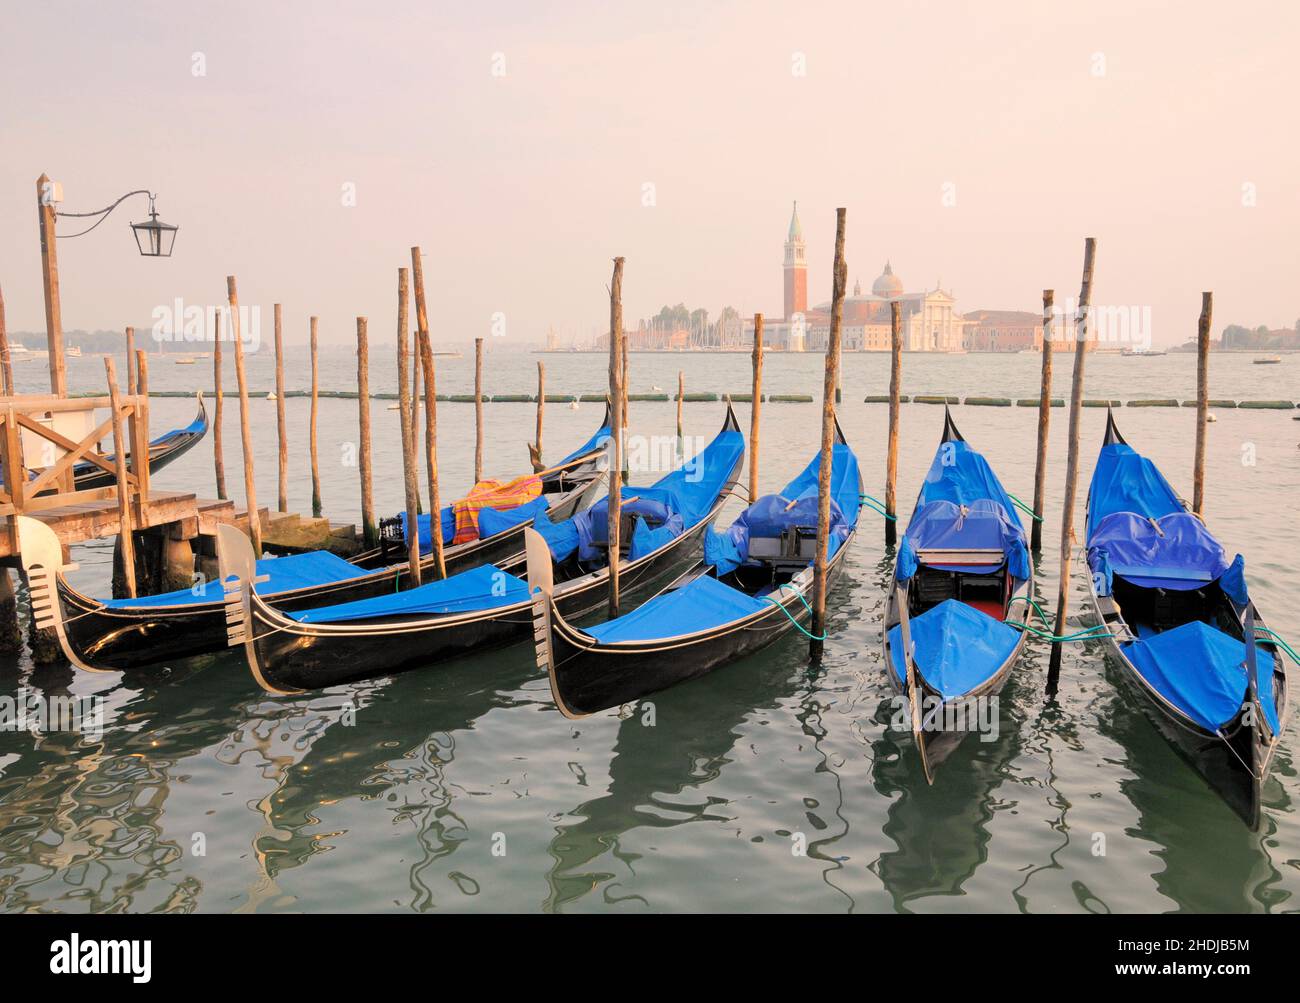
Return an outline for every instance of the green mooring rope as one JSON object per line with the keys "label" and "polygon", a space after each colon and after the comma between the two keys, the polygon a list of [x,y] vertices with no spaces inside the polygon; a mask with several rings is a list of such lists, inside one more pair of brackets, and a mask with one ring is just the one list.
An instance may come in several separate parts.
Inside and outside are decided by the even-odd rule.
{"label": "green mooring rope", "polygon": [[1255,629],[1257,636],[1262,633],[1274,642],[1277,646],[1282,648],[1297,664],[1300,664],[1300,657],[1287,641],[1275,632],[1264,626],[1256,625]]}
{"label": "green mooring rope", "polygon": [[[826,633],[815,635],[805,629],[780,601],[769,595],[761,597],[776,605],[787,617],[798,630],[811,640],[820,641],[825,641],[827,637]],[[800,593],[796,592],[797,597],[811,615],[813,610],[805,597]],[[784,583],[779,587],[784,590],[791,587],[788,583]]]}
{"label": "green mooring rope", "polygon": [[897,521],[897,516],[889,513],[882,502],[872,496],[863,493],[860,497],[860,501],[865,503],[883,517],[890,521]]}
{"label": "green mooring rope", "polygon": [[[1055,643],[1075,642],[1098,639],[1109,634],[1109,628],[1105,625],[1098,625],[1064,635],[1056,635],[1047,630],[1036,628],[1027,623],[1021,624],[1007,620],[1003,621],[1015,629],[1022,630],[1034,636]],[[1038,616],[1046,628],[1051,628],[1051,622],[1041,607],[1035,600],[1021,596],[1014,596],[1008,606],[1018,601],[1027,603]]]}
{"label": "green mooring rope", "polygon": [[1031,507],[1027,505],[1015,495],[1008,492],[1008,497],[1022,510],[1031,516],[1035,520],[1039,522],[1043,521],[1042,517],[1037,515]]}

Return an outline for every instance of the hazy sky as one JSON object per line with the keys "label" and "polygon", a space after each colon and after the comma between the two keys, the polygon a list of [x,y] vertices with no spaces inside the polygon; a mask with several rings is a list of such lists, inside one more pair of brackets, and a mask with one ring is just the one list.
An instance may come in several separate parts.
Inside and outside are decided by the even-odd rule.
{"label": "hazy sky", "polygon": [[625,315],[632,320],[669,303],[781,313],[781,248],[792,199],[798,199],[808,245],[810,300],[829,299],[835,206],[848,207],[848,274],[868,286],[888,257],[910,291],[942,280],[961,308],[1037,308],[1042,287],[1077,295],[1084,236],[1098,237],[1096,303],[1150,306],[1158,344],[1194,336],[1202,288],[1216,291],[1215,332],[1228,322],[1292,326],[1300,314],[1300,141],[1297,136],[1300,5],[1281,3],[691,3],[173,3],[6,3],[0,35],[0,270],[10,330],[43,329],[34,181],[43,170],[64,184],[65,210],[97,209],[133,187],[156,189],[161,217],[182,226],[172,260],[138,257],[126,223],[145,217],[145,200],[131,200],[90,236],[59,242],[65,329],[146,325],[158,303],[221,303],[232,272],[245,304],[284,303],[289,337],[305,338],[308,313],[320,314],[325,341],[352,340],[356,314],[369,315],[372,337],[392,337],[397,269],[422,244],[435,338],[489,336],[493,313],[504,313],[509,342],[535,343],[549,327],[586,335],[606,322],[610,257],[626,256]]}

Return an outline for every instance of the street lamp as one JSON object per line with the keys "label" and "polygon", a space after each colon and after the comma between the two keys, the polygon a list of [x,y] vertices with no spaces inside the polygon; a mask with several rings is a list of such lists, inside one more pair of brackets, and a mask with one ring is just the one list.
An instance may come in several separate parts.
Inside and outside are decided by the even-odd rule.
{"label": "street lamp", "polygon": [[[155,194],[143,189],[128,192],[103,209],[84,213],[61,212],[56,208],[62,201],[62,186],[43,173],[36,181],[46,317],[52,392],[59,396],[66,396],[66,378],[62,335],[57,256],[55,245],[56,237],[70,239],[84,235],[97,228],[117,206],[130,197],[143,194],[149,197],[151,218],[146,222],[130,224],[140,255],[151,257],[170,257],[178,227],[160,221],[155,207]],[[93,224],[73,234],[55,234],[56,217],[94,219]]]}
{"label": "street lamp", "polygon": [[141,256],[170,257],[178,227],[158,220],[158,215],[154,208],[154,196],[150,194],[150,221],[143,223],[132,223],[131,225]]}

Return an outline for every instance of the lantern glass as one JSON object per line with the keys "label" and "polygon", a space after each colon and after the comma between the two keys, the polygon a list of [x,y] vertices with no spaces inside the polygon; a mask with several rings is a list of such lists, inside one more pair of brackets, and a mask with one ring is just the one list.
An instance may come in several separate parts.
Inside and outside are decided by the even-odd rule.
{"label": "lantern glass", "polygon": [[131,224],[140,254],[144,256],[170,257],[178,227],[159,221],[155,211],[148,222]]}

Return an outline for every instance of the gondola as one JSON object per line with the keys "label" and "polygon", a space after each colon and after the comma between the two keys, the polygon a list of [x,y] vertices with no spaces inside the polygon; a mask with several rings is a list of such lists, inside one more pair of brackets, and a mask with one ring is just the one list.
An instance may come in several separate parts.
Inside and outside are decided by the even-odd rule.
{"label": "gondola", "polygon": [[933,772],[970,733],[980,730],[982,715],[998,713],[996,699],[1023,647],[1032,586],[1032,572],[1024,530],[1013,503],[987,461],[963,439],[946,407],[943,435],[896,556],[893,582],[888,595],[883,636],[884,666],[892,686],[905,702],[900,708],[910,727],[928,783],[933,783]]}
{"label": "gondola", "polygon": [[1284,662],[1248,592],[1241,554],[1229,561],[1223,548],[1197,515],[1189,512],[1155,465],[1126,443],[1109,412],[1106,433],[1089,489],[1085,532],[1091,600],[1122,684],[1136,697],[1159,731],[1185,756],[1219,795],[1253,828],[1259,822],[1261,793],[1289,713],[1287,676]]}
{"label": "gondola", "polygon": [[[169,431],[151,441],[148,452],[150,474],[155,473],[183,455],[196,445],[207,433],[209,425],[208,417],[200,394],[198,398],[198,411],[193,421],[187,426]],[[73,465],[74,491],[84,491],[116,486],[116,476],[111,467],[115,457],[111,454],[104,457],[109,469],[91,461],[80,461]],[[128,453],[127,466],[129,471],[135,471],[135,458]],[[52,487],[47,493],[58,490]]]}
{"label": "gondola", "polygon": [[[821,453],[779,494],[755,499],[726,531],[706,534],[703,560],[646,603],[622,616],[582,629],[570,623],[560,608],[552,582],[552,564],[546,542],[533,531],[526,532],[529,585],[532,596],[538,664],[547,670],[555,704],[566,717],[576,718],[637,701],[653,693],[706,674],[769,645],[812,614],[807,597],[812,588],[818,525],[818,482]],[[836,423],[832,461],[832,500],[827,572],[829,586],[839,574],[856,529],[862,489],[858,462]]]}
{"label": "gondola", "polygon": [[[295,692],[400,672],[523,640],[530,630],[532,605],[526,583],[502,567],[487,565],[404,592],[295,612],[278,610],[247,586],[257,573],[248,539],[231,527],[218,527],[218,553],[223,581],[228,581],[227,612],[232,646],[241,647],[255,679],[270,692]],[[619,579],[622,593],[634,596],[681,572],[737,482],[743,462],[744,441],[729,403],[725,421],[716,438],[695,458],[649,487],[624,487]],[[603,607],[608,595],[607,502],[603,500],[561,524],[544,517],[534,521],[534,529],[545,537],[560,584],[554,597],[567,617],[584,617]]]}
{"label": "gondola", "polygon": [[[51,529],[35,519],[18,517],[21,558],[28,577],[37,626],[54,629],[69,662],[87,670],[118,671],[222,650],[228,645],[224,593],[219,582],[208,582],[200,587],[133,599],[101,600],[84,595],[69,584],[64,574],[77,566],[63,566],[61,545]],[[289,611],[395,593],[407,572],[405,544],[372,549],[346,560],[325,550],[258,561],[259,591],[269,603]],[[600,483],[609,423],[608,409],[604,424],[590,440],[560,463],[555,476],[541,478],[546,511],[551,519],[569,519],[588,502]],[[504,567],[523,566],[523,530],[544,506],[495,514],[489,535],[445,549],[444,560],[449,575],[489,563]],[[434,574],[435,558],[431,553],[421,558],[422,575]]]}
{"label": "gondola", "polygon": [[[206,435],[209,425],[208,417],[200,394],[198,400],[198,412],[192,422],[187,426],[169,431],[150,441],[148,452],[150,474],[155,473],[182,456],[191,449]],[[73,465],[75,491],[80,491],[116,486],[115,474],[92,462],[84,461]],[[134,470],[135,458],[128,453],[127,460],[128,470]],[[111,466],[114,457],[110,455],[104,458]]]}

